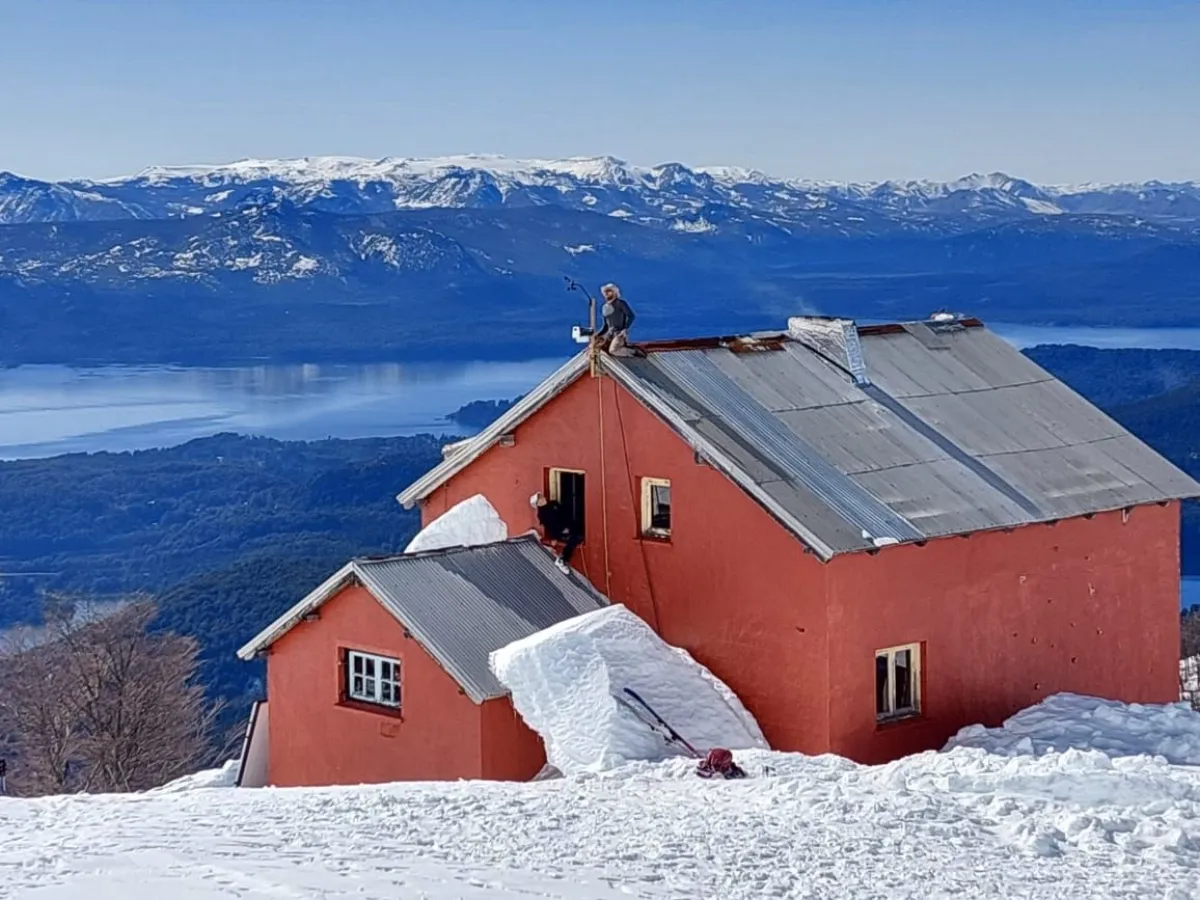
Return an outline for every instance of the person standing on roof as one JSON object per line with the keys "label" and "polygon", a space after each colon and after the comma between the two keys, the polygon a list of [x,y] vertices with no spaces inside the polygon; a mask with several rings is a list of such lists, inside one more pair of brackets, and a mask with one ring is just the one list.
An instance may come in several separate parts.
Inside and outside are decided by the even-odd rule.
{"label": "person standing on roof", "polygon": [[572,554],[582,541],[582,537],[575,528],[575,524],[569,511],[557,501],[549,500],[539,491],[530,497],[530,504],[535,509],[539,523],[543,529],[546,540],[563,543],[563,550],[555,559],[555,565],[565,574],[570,572],[569,561]]}
{"label": "person standing on roof", "polygon": [[604,325],[595,336],[601,347],[607,342],[607,350],[611,355],[621,357],[639,356],[641,354],[627,345],[628,331],[635,319],[635,315],[628,303],[622,298],[619,287],[615,284],[609,282],[600,289],[605,302],[602,308]]}

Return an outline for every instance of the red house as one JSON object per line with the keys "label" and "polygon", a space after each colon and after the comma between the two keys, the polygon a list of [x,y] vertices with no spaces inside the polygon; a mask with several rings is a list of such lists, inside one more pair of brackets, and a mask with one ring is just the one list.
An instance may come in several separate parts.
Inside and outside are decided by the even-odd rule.
{"label": "red house", "polygon": [[[1200,495],[1199,485],[974,319],[860,327],[847,320],[799,318],[782,333],[642,345],[646,358],[577,355],[476,438],[448,448],[444,462],[398,496],[407,507],[419,503],[424,524],[472,494],[486,495],[514,534],[536,525],[529,495],[541,489],[572,507],[586,539],[572,563],[606,596],[640,614],[667,642],[685,648],[738,692],[775,748],[879,762],[943,744],[961,725],[999,721],[1056,691],[1074,691],[1128,701],[1161,702],[1177,700],[1180,499]],[[316,640],[324,649],[285,674],[271,661],[272,706],[291,677],[328,678],[333,632]],[[273,734],[313,728],[322,717],[314,706],[271,726]],[[439,749],[419,776],[436,778],[450,766],[434,766]],[[468,697],[446,714],[444,730],[457,728],[456,720]],[[328,685],[311,702],[332,704]],[[363,772],[391,774],[363,759]],[[501,700],[505,727],[518,731]],[[298,639],[290,653],[309,655]]]}
{"label": "red house", "polygon": [[607,603],[583,578],[566,577],[553,566],[553,557],[533,536],[488,545],[350,562],[239,650],[241,659],[267,656],[267,704],[254,718],[260,725],[247,741],[244,758],[266,756],[265,776],[255,783],[289,786],[460,779],[529,780],[546,764],[542,743],[514,712],[506,691],[487,668],[491,651],[568,618],[599,608]]}

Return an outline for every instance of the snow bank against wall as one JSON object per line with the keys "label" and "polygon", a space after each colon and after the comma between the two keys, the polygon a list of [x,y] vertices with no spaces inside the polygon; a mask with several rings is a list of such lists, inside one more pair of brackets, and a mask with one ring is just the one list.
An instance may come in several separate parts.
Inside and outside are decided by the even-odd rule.
{"label": "snow bank against wall", "polygon": [[756,722],[733,692],[687,653],[664,643],[647,624],[619,604],[567,620],[493,652],[490,662],[494,674],[511,692],[514,706],[527,724],[543,738],[549,762],[565,774],[603,771],[634,761],[657,760],[687,752],[668,744],[615,698],[628,686],[639,694],[688,741],[702,752],[714,747],[741,749],[768,747]]}
{"label": "snow bank against wall", "polygon": [[1111,757],[1147,755],[1164,757],[1171,764],[1200,765],[1200,716],[1185,703],[1158,705],[1128,704],[1069,693],[1051,695],[1041,703],[1018,712],[996,729],[975,725],[962,728],[947,744],[945,750],[961,747],[977,748],[1002,756],[1039,756],[1052,751],[1063,752],[1070,749],[1099,751]]}
{"label": "snow bank against wall", "polygon": [[405,549],[406,554],[452,547],[465,547],[492,543],[507,540],[508,532],[506,524],[492,505],[482,494],[476,494],[456,504],[430,523],[416,535]]}
{"label": "snow bank against wall", "polygon": [[240,760],[235,759],[226,762],[219,768],[204,770],[181,777],[156,788],[151,789],[146,793],[174,793],[213,788],[235,787]]}

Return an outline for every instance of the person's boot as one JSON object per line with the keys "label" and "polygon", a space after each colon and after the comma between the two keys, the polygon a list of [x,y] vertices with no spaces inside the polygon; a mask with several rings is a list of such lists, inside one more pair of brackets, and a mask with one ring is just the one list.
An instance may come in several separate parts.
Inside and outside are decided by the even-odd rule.
{"label": "person's boot", "polygon": [[556,557],[554,561],[554,565],[565,574],[569,574],[571,570],[567,562],[561,557]]}

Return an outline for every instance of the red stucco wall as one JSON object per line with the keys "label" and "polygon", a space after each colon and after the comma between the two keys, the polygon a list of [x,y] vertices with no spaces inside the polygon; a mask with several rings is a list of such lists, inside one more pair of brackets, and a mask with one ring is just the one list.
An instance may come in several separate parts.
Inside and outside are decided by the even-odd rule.
{"label": "red stucco wall", "polygon": [[[433,780],[481,777],[482,710],[460,691],[458,684],[412,639],[404,636],[404,628],[361,586],[346,588],[320,608],[320,620],[300,623],[272,646],[268,661],[268,695],[270,703],[270,783],[279,786],[374,783],[402,780]],[[339,648],[346,647],[401,659],[402,717],[339,706]]]}
{"label": "red stucco wall", "polygon": [[537,774],[545,764],[545,751],[540,738],[529,728],[515,711],[508,697],[486,701],[482,706],[482,777],[491,780],[514,781],[527,781]]}
{"label": "red stucco wall", "polygon": [[[832,751],[867,763],[941,746],[959,727],[978,722],[991,725],[1055,692],[1070,691],[1132,702],[1172,702],[1178,698],[1179,599],[1179,506],[1170,503],[1022,528],[884,549],[879,554],[838,558],[829,564],[829,630],[836,635],[830,660]],[[874,653],[879,648],[924,641],[922,717],[876,728],[874,704]]]}
{"label": "red stucco wall", "polygon": [[[516,535],[536,524],[527,497],[543,487],[546,467],[574,468],[587,472],[587,540],[573,564],[616,602],[625,603],[675,645],[685,647],[729,684],[754,712],[773,747],[812,753],[835,752],[868,762],[941,745],[959,726],[981,721],[991,724],[1054,691],[1071,690],[1137,701],[1172,700],[1178,644],[1178,506],[1150,507],[1071,521],[890,548],[821,563],[721,473],[694,461],[692,452],[668,427],[610,380],[583,377],[516,430],[514,447],[494,447],[431,495],[422,508],[425,523],[472,494],[485,493]],[[917,720],[876,728],[874,709],[874,650],[924,640],[924,715]],[[637,538],[641,476],[671,478],[673,535],[669,545]]]}
{"label": "red stucco wall", "polygon": [[[675,645],[685,647],[721,676],[757,714],[769,740],[777,746],[818,753],[828,747],[825,586],[826,568],[721,473],[695,462],[692,452],[663,423],[610,380],[582,378],[516,430],[514,447],[495,447],[434,493],[423,506],[425,523],[472,494],[484,493],[516,535],[537,523],[527,498],[543,486],[547,466],[586,471],[587,539],[572,563],[614,601],[625,603]],[[672,479],[673,542],[643,541],[637,536],[642,476]],[[608,487],[607,579],[601,483]],[[599,392],[603,390],[605,466],[601,467]]]}

